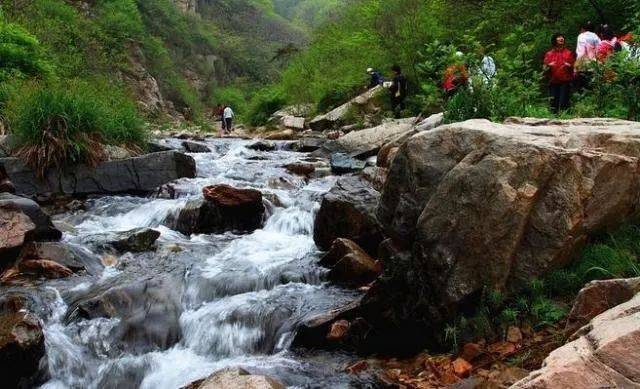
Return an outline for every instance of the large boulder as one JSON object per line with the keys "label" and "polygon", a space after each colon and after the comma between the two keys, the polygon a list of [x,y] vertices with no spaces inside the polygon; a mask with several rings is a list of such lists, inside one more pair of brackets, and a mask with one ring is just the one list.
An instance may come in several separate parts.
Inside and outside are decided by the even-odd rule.
{"label": "large boulder", "polygon": [[370,254],[375,255],[379,244],[382,240],[382,232],[375,215],[375,211],[380,197],[380,193],[376,191],[365,181],[355,176],[346,176],[340,178],[332,189],[324,196],[314,224],[314,240],[321,250],[328,250],[335,239],[340,238],[346,238],[352,240]]}
{"label": "large boulder", "polygon": [[327,153],[332,153],[341,152],[362,159],[377,155],[381,147],[397,138],[409,133],[413,131],[415,118],[408,118],[389,121],[375,127],[357,131],[353,131],[335,140],[325,143],[320,152]]}
{"label": "large boulder", "polygon": [[349,124],[344,121],[350,116],[350,112],[354,109],[361,110],[372,110],[372,103],[377,96],[378,96],[385,91],[381,86],[377,86],[358,96],[327,113],[316,117],[309,122],[309,127],[313,130],[318,131],[322,131],[338,127],[343,124]]}
{"label": "large boulder", "polygon": [[105,162],[99,165],[95,169],[84,165],[70,166],[61,171],[50,170],[43,179],[38,179],[32,169],[17,158],[0,158],[0,164],[4,165],[11,180],[15,186],[17,193],[25,195],[46,194],[65,194],[75,196],[83,196],[95,194],[148,194],[152,192],[158,187],[169,182],[183,177],[194,178],[196,174],[196,167],[194,159],[182,153],[174,151],[168,151],[144,155],[139,157]]}
{"label": "large boulder", "polygon": [[333,153],[330,158],[331,169],[333,173],[337,174],[341,174],[354,173],[362,171],[366,167],[366,162],[352,157],[346,154],[342,153]]}
{"label": "large boulder", "polygon": [[262,192],[251,189],[240,189],[225,185],[217,185],[203,189],[204,198],[189,201],[185,207],[174,220],[170,220],[167,224],[172,228],[185,234],[202,233],[221,233],[226,231],[245,232],[251,232],[261,227],[265,210],[262,200]]}
{"label": "large boulder", "polygon": [[432,115],[416,124],[410,131],[401,134],[392,140],[383,145],[378,152],[377,157],[377,167],[389,168],[398,151],[400,146],[410,138],[419,132],[428,131],[438,127],[442,125],[444,121],[444,115],[442,113]]}
{"label": "large boulder", "polygon": [[161,235],[159,231],[147,228],[138,228],[128,231],[120,232],[116,233],[114,237],[109,240],[109,244],[117,250],[123,252],[141,252],[148,251],[153,249],[156,241]]}
{"label": "large boulder", "polygon": [[640,277],[628,279],[598,280],[590,282],[580,291],[575,301],[572,309],[567,319],[567,331],[575,330],[587,324],[591,319],[612,308],[628,301],[640,291]]}
{"label": "large boulder", "polygon": [[38,372],[41,360],[45,355],[45,347],[44,336],[41,324],[37,317],[21,308],[17,309],[6,307],[0,315],[0,372],[4,386],[8,388],[31,387],[34,383],[34,377]]}
{"label": "large boulder", "polygon": [[[452,315],[462,303],[470,303],[486,288],[509,291],[533,278],[568,264],[575,250],[593,233],[611,227],[637,214],[640,183],[638,179],[640,150],[640,124],[626,121],[591,122],[530,125],[525,120],[514,124],[497,124],[484,120],[472,120],[467,122],[448,125],[417,134],[404,143],[394,161],[384,188],[377,215],[387,234],[407,249],[413,256],[404,276],[398,271],[396,283],[404,284],[414,295],[405,295],[405,302],[418,317],[429,316],[433,323],[441,323]],[[427,302],[419,314],[415,301]],[[387,267],[399,266],[392,260]]]}
{"label": "large boulder", "polygon": [[205,144],[199,142],[189,141],[187,140],[182,142],[182,145],[188,153],[210,153],[211,149]]}
{"label": "large boulder", "polygon": [[305,126],[305,118],[303,117],[289,116],[284,116],[281,120],[282,125],[286,128],[290,128],[296,130],[304,130]]}
{"label": "large boulder", "polygon": [[217,372],[205,379],[194,382],[184,387],[183,389],[228,389],[232,388],[241,389],[285,389],[284,385],[269,377],[261,375],[253,375],[243,369],[237,368],[229,368]]}
{"label": "large boulder", "polygon": [[636,295],[633,299],[599,315],[580,331],[573,341],[552,352],[545,361],[542,369],[534,372],[511,387],[517,389],[554,389],[577,388],[640,388],[640,318],[637,314],[640,310],[640,295]]}

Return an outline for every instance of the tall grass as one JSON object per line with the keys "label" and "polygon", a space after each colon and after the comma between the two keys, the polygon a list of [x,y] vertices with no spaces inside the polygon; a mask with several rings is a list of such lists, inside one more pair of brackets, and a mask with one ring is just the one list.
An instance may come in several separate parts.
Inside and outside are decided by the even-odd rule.
{"label": "tall grass", "polygon": [[67,82],[46,83],[32,82],[26,83],[17,91],[11,95],[4,110],[10,130],[17,138],[18,149],[17,154],[36,170],[37,174],[41,177],[51,168],[61,169],[67,164],[85,163],[94,166],[105,158],[101,143],[126,145],[130,147],[142,147],[146,137],[141,118],[137,114],[135,105],[126,95],[114,88],[98,83],[92,85],[77,81]]}

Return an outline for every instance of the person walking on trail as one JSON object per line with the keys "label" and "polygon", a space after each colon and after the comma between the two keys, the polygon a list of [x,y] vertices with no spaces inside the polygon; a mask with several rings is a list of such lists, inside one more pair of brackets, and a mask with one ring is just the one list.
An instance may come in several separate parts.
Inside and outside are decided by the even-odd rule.
{"label": "person walking on trail", "polygon": [[582,26],[577,40],[575,70],[575,84],[578,90],[589,86],[592,75],[592,69],[589,67],[596,61],[598,48],[601,42],[600,38],[594,31],[595,29],[593,23],[589,21]]}
{"label": "person walking on trail", "polygon": [[377,86],[385,84],[384,83],[384,77],[376,70],[372,68],[367,68],[367,72],[370,76],[370,80],[369,87],[367,88],[371,89]]}
{"label": "person walking on trail", "polygon": [[393,79],[389,88],[391,100],[391,106],[394,113],[395,118],[400,118],[401,114],[401,111],[405,109],[405,106],[404,102],[406,98],[408,85],[406,77],[402,73],[401,67],[398,65],[394,65],[391,69],[393,73]]}
{"label": "person walking on trail", "polygon": [[574,70],[575,58],[573,53],[566,48],[566,37],[562,34],[555,34],[552,38],[552,49],[545,54],[544,61],[544,69],[549,78],[549,92],[552,112],[556,114],[568,108],[570,103],[571,84],[574,78]]}
{"label": "person walking on trail", "polygon": [[224,135],[225,128],[224,117],[223,118],[224,112],[224,107],[222,104],[218,104],[214,111],[215,119],[216,121],[220,121],[221,123],[221,135]]}
{"label": "person walking on trail", "polygon": [[230,134],[233,129],[233,120],[235,116],[235,115],[231,107],[227,105],[224,109],[223,114],[224,131],[228,134],[229,132]]}

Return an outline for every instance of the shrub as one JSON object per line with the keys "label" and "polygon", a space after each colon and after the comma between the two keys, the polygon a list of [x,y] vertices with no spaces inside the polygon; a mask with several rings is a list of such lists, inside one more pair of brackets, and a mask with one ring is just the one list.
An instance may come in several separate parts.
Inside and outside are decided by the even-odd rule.
{"label": "shrub", "polygon": [[231,106],[236,114],[237,115],[243,115],[246,111],[247,105],[245,96],[242,90],[238,88],[232,87],[226,87],[224,88],[218,88],[214,90],[211,96],[210,101],[211,106],[215,106],[219,104],[227,104]]}
{"label": "shrub", "polygon": [[53,67],[45,58],[44,51],[37,39],[22,28],[14,24],[0,22],[0,82],[16,78],[36,77],[47,78],[53,74]]}
{"label": "shrub", "polygon": [[287,98],[282,90],[273,88],[265,88],[253,96],[249,104],[248,111],[246,116],[249,124],[256,126],[265,125],[273,113],[284,107],[287,103]]}
{"label": "shrub", "polygon": [[36,170],[38,176],[43,177],[48,168],[63,168],[66,163],[84,163],[94,166],[105,157],[100,143],[123,144],[132,147],[142,147],[145,137],[141,119],[137,115],[135,105],[120,92],[104,85],[92,86],[79,82],[45,84],[33,82],[24,85],[9,98],[5,111],[11,132],[16,135],[19,148],[17,154]]}

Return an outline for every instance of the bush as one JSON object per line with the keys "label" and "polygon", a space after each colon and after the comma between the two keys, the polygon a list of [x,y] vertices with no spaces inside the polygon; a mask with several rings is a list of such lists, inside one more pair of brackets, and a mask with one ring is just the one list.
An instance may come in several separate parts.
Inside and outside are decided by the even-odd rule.
{"label": "bush", "polygon": [[37,39],[22,28],[14,24],[0,22],[0,82],[16,78],[36,77],[47,78],[53,74],[53,67],[45,58],[44,51]]}
{"label": "bush", "polygon": [[254,126],[258,126],[265,125],[272,114],[284,107],[287,103],[287,98],[282,90],[273,88],[264,88],[251,98],[246,116],[248,123]]}
{"label": "bush", "polygon": [[247,107],[246,99],[243,91],[238,88],[232,87],[226,87],[224,88],[218,88],[211,94],[210,103],[211,106],[216,106],[220,104],[224,105],[227,104],[231,106],[236,114],[237,115],[242,116],[246,111]]}
{"label": "bush", "polygon": [[19,148],[17,154],[36,170],[38,176],[43,177],[48,168],[60,168],[69,163],[84,163],[94,166],[105,157],[100,143],[119,144],[131,147],[143,147],[146,139],[142,121],[136,112],[136,108],[133,102],[120,92],[99,82],[92,86],[82,82],[56,83],[45,84],[36,82],[28,82],[9,98],[5,111],[10,130],[16,137]]}

